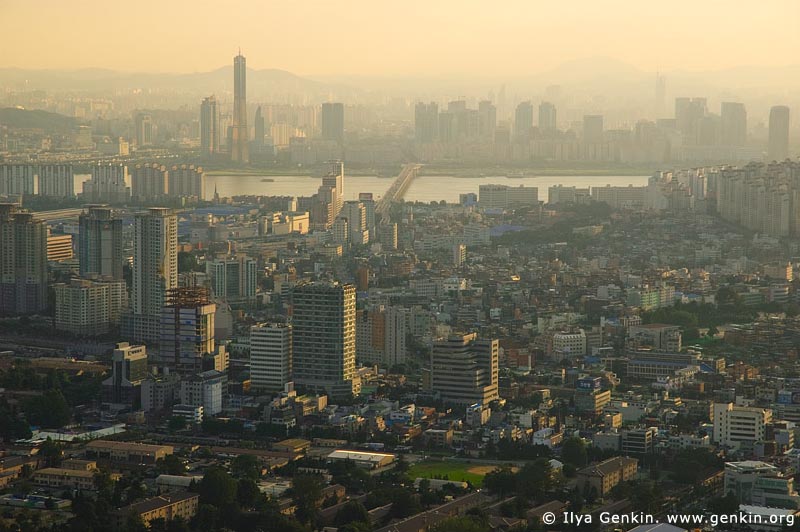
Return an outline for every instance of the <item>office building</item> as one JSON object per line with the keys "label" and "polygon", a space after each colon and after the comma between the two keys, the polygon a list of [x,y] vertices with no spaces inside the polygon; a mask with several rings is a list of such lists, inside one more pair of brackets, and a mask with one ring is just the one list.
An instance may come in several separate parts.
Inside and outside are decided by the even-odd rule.
{"label": "office building", "polygon": [[215,356],[217,352],[214,333],[216,305],[210,301],[208,290],[200,287],[183,287],[167,290],[166,299],[160,315],[160,338],[158,354],[154,359],[158,366],[167,368],[182,375],[193,375],[203,370],[204,358]]}
{"label": "office building", "polygon": [[100,164],[91,166],[91,178],[83,183],[83,200],[87,202],[96,203],[125,204],[129,201],[131,193],[130,186],[130,180],[127,166],[123,164],[118,164],[111,163],[107,164]]}
{"label": "office building", "polygon": [[740,504],[774,508],[786,508],[796,510],[800,508],[800,497],[794,486],[794,478],[783,474],[779,468],[774,465],[760,461],[748,460],[736,462],[726,462],[724,476],[724,494],[732,493]]}
{"label": "office building", "polygon": [[189,164],[184,164],[180,165],[173,165],[169,170],[167,192],[169,196],[197,201],[203,201],[205,193],[205,175],[202,167],[196,166]]}
{"label": "office building", "polygon": [[321,135],[323,139],[328,140],[336,141],[341,143],[344,139],[344,107],[342,103],[323,103],[321,110]]}
{"label": "office building", "polygon": [[396,223],[387,223],[383,222],[377,227],[378,239],[384,250],[396,250],[398,246],[398,227]]}
{"label": "office building", "polygon": [[210,278],[213,297],[227,301],[251,301],[255,298],[258,285],[258,265],[256,260],[245,255],[238,255],[234,257],[221,257],[206,262],[206,273]]}
{"label": "office building", "polygon": [[213,95],[203,99],[201,104],[200,125],[201,149],[202,155],[209,158],[220,151],[220,135],[219,112],[216,97]]}
{"label": "office building", "polygon": [[246,58],[240,54],[234,58],[234,107],[229,148],[232,162],[247,164],[249,161],[249,131],[247,123],[246,84]]}
{"label": "office building", "polygon": [[292,292],[293,360],[293,373],[296,384],[307,389],[323,391],[334,397],[347,397],[360,393],[360,381],[356,371],[356,289],[352,284],[316,282],[297,285]]}
{"label": "office building", "polygon": [[88,205],[79,218],[78,253],[80,276],[85,277],[94,275],[108,277],[119,280],[123,279],[123,267],[125,260],[123,253],[122,219],[118,217],[110,207],[102,205]]}
{"label": "office building", "polygon": [[260,105],[256,111],[254,119],[254,134],[253,145],[255,153],[260,153],[263,151],[265,143],[265,121],[262,112],[262,108]]}
{"label": "office building", "polygon": [[250,372],[251,388],[260,392],[277,393],[283,391],[286,384],[292,380],[292,344],[293,340],[292,331],[292,325],[283,323],[263,323],[250,327]]}
{"label": "office building", "polygon": [[98,278],[93,280],[83,279],[73,279],[68,283],[59,283],[54,285],[55,299],[55,330],[64,331],[79,336],[97,336],[107,334],[120,324],[121,316],[128,304],[127,287],[123,279],[104,279]]}
{"label": "office building", "polygon": [[721,135],[721,143],[726,146],[742,147],[746,145],[747,139],[747,113],[744,104],[735,102],[722,102],[721,107],[720,123]]}
{"label": "office building", "polygon": [[775,106],[770,109],[769,120],[768,157],[770,161],[782,161],[789,157],[789,139],[790,117],[790,109],[786,106]]}
{"label": "office building", "polygon": [[123,342],[117,344],[112,354],[111,376],[103,382],[103,402],[113,404],[124,405],[136,408],[141,406],[141,384],[148,376],[146,347],[142,345],[133,345]]}
{"label": "office building", "polygon": [[415,140],[419,143],[429,143],[437,141],[439,136],[439,114],[438,105],[434,102],[427,104],[422,102],[418,102],[415,107]]}
{"label": "office building", "polygon": [[343,203],[343,207],[339,213],[339,217],[347,220],[347,240],[340,243],[345,243],[349,242],[350,245],[355,246],[368,244],[370,235],[367,224],[367,213],[365,205],[359,201],[348,201]]}
{"label": "office building", "polygon": [[52,234],[48,227],[47,244],[47,258],[48,262],[59,262],[73,258],[73,240],[71,234]]}
{"label": "office building", "polygon": [[731,403],[714,403],[713,408],[713,422],[714,428],[713,441],[719,445],[729,447],[751,449],[754,444],[765,439],[766,433],[766,427],[772,420],[772,411],[764,408],[735,406]]}
{"label": "office building", "polygon": [[131,193],[133,201],[146,202],[159,202],[164,200],[168,193],[169,177],[169,173],[166,166],[155,163],[147,163],[134,166],[131,173]]}
{"label": "office building", "polygon": [[525,101],[518,104],[515,112],[514,127],[514,137],[519,140],[528,140],[531,134],[531,130],[533,126],[533,104],[529,101]]}
{"label": "office building", "polygon": [[138,148],[152,146],[154,142],[154,126],[151,115],[144,113],[137,113],[135,117],[135,135],[137,146]]}
{"label": "office building", "polygon": [[124,325],[124,333],[135,341],[148,342],[158,342],[161,333],[160,329],[161,313],[166,301],[167,291],[177,287],[178,281],[177,250],[177,216],[168,209],[162,208],[151,208],[137,215],[134,222],[134,244],[133,273],[130,322]]}
{"label": "office building", "polygon": [[498,399],[499,341],[495,339],[479,339],[476,332],[452,335],[434,342],[430,357],[431,381],[431,390],[438,394],[445,403],[468,405],[479,403],[485,405]]}
{"label": "office building", "polygon": [[223,396],[227,385],[227,381],[224,373],[216,370],[209,370],[185,376],[181,379],[180,386],[180,405],[201,406],[203,416],[214,416],[222,412],[223,402]]}
{"label": "office building", "polygon": [[590,144],[599,143],[603,142],[604,123],[604,119],[602,115],[585,115],[583,118],[583,142]]}
{"label": "office building", "polygon": [[555,105],[549,102],[543,102],[539,105],[538,112],[538,126],[540,133],[553,132],[557,130],[557,113]]}
{"label": "office building", "polygon": [[483,209],[508,209],[524,207],[533,207],[538,206],[538,188],[522,186],[513,187],[504,185],[489,185],[479,185],[479,196],[478,205]]}
{"label": "office building", "polygon": [[47,283],[48,279],[47,260],[47,226],[43,221],[35,219],[32,213],[19,210],[16,204],[0,204],[0,281],[0,315],[28,314],[42,312],[47,306]]}

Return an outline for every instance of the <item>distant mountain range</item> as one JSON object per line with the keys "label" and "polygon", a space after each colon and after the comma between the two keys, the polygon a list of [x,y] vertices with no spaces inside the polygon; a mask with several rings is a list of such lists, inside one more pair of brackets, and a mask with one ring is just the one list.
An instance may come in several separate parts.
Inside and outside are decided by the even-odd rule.
{"label": "distant mountain range", "polygon": [[[209,72],[185,73],[129,73],[103,69],[57,70],[31,70],[15,68],[0,68],[0,86],[15,88],[39,89],[46,90],[103,92],[111,90],[139,89],[154,91],[174,91],[199,95],[233,92],[233,66],[226,66]],[[320,82],[298,76],[286,71],[274,69],[248,70],[247,81],[248,94],[256,98],[292,95],[314,99],[333,97],[348,100],[361,92],[344,84]]]}

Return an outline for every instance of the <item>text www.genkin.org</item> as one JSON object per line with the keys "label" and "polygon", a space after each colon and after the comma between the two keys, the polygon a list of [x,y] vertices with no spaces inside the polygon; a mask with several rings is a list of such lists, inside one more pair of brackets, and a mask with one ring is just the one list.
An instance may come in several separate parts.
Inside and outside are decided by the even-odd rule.
{"label": "text www.genkin.org", "polygon": [[572,512],[565,512],[558,514],[547,512],[541,517],[544,524],[553,524],[557,522],[578,525],[591,524],[597,522],[603,524],[638,525],[647,524],[666,523],[677,526],[698,527],[709,525],[715,527],[723,525],[756,525],[793,526],[795,521],[795,515],[791,513],[761,514],[752,514],[744,512],[729,514],[669,514],[658,519],[653,515],[639,512],[625,513],[618,513],[602,512],[598,514],[584,514]]}

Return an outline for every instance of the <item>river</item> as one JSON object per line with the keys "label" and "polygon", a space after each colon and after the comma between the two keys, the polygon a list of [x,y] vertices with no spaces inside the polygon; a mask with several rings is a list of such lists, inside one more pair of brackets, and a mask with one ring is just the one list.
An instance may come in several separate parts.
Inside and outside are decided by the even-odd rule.
{"label": "river", "polygon": [[[502,184],[512,186],[535,186],[539,188],[539,200],[548,201],[547,187],[557,185],[581,187],[616,186],[642,186],[647,184],[648,176],[543,176],[512,178],[501,176],[467,177],[443,176],[420,176],[414,180],[404,196],[407,201],[421,201],[425,202],[445,200],[449,203],[458,203],[459,194],[471,192],[478,193],[479,186],[483,184]],[[222,198],[237,195],[302,196],[314,195],[321,183],[321,178],[305,176],[271,176],[265,177],[249,175],[206,176],[206,199],[212,199],[215,187]],[[344,191],[345,200],[356,199],[361,192],[372,192],[377,199],[383,195],[393,182],[393,178],[370,176],[345,176]],[[81,192],[82,182],[89,176],[76,174],[76,192]],[[263,182],[262,179],[270,179],[274,181]]]}

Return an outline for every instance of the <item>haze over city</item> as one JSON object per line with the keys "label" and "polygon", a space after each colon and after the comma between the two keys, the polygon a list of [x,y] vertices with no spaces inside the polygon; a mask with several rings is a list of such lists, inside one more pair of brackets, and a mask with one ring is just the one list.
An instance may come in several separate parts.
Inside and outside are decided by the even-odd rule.
{"label": "haze over city", "polygon": [[800,62],[800,3],[793,1],[417,1],[194,2],[0,1],[0,514],[0,532],[788,532],[800,523]]}

